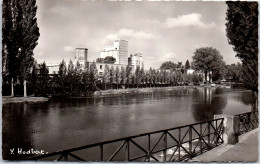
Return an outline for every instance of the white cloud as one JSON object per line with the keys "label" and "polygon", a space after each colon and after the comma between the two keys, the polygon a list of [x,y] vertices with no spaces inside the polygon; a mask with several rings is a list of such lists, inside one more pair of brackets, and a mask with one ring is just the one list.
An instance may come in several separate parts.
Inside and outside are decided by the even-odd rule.
{"label": "white cloud", "polygon": [[203,28],[210,28],[215,26],[217,25],[213,22],[209,23],[204,23],[201,19],[202,15],[197,13],[190,13],[192,14],[182,15],[177,16],[177,18],[168,18],[166,19],[166,23],[167,27],[171,28],[172,27],[184,27],[195,26]]}
{"label": "white cloud", "polygon": [[163,62],[168,61],[174,61],[174,60],[177,55],[176,54],[172,52],[169,52],[159,58],[159,61]]}
{"label": "white cloud", "polygon": [[143,23],[146,23],[152,25],[157,25],[161,22],[159,20],[153,19],[147,19],[143,21],[145,22]]}
{"label": "white cloud", "polygon": [[114,33],[106,35],[105,40],[103,40],[103,43],[107,42],[105,41],[120,39],[131,39],[131,38],[139,40],[148,40],[157,38],[160,37],[154,34],[150,33],[149,33],[142,31],[138,31],[131,29],[127,29],[123,28],[125,29],[121,29],[116,33]]}
{"label": "white cloud", "polygon": [[70,46],[65,46],[64,49],[64,51],[69,52],[70,52],[74,51],[75,48]]}
{"label": "white cloud", "polygon": [[55,6],[51,8],[50,7],[50,11],[56,14],[65,15],[67,15],[69,11],[69,9],[65,7],[61,6]]}

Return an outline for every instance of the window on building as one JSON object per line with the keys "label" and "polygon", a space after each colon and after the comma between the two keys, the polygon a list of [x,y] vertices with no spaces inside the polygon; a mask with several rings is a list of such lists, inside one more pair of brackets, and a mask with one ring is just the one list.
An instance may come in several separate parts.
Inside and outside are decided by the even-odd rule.
{"label": "window on building", "polygon": [[101,72],[99,72],[99,74],[101,77],[103,73]]}
{"label": "window on building", "polygon": [[100,65],[100,69],[102,69],[102,65]]}

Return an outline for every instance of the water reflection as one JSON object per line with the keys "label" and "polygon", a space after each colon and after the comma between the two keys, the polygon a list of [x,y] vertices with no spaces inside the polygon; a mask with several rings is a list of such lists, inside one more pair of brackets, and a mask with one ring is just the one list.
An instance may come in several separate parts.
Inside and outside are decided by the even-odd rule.
{"label": "water reflection", "polygon": [[225,95],[223,90],[218,89],[204,88],[204,91],[205,92],[199,93],[204,95],[202,97],[201,95],[202,101],[197,101],[197,102],[192,104],[192,112],[194,117],[197,122],[200,122],[209,120],[214,119],[214,115],[217,114],[222,114],[225,107],[227,103],[227,96]]}
{"label": "water reflection", "polygon": [[[243,111],[251,111],[251,106],[248,91],[232,91],[223,89],[203,88],[194,89],[194,88],[178,88],[165,91],[156,91],[151,93],[136,95],[122,95],[113,97],[93,98],[87,98],[54,99],[49,102],[43,103],[27,103],[9,104],[3,105],[3,110],[2,114],[3,120],[3,131],[2,136],[3,140],[3,159],[16,159],[20,157],[14,155],[10,155],[10,149],[19,147],[25,149],[42,149],[49,152],[80,146],[92,143],[131,135],[174,127],[207,120],[213,119],[213,115],[228,112],[232,114]],[[236,110],[238,107],[242,107],[240,111]],[[229,110],[233,107],[235,110]]]}

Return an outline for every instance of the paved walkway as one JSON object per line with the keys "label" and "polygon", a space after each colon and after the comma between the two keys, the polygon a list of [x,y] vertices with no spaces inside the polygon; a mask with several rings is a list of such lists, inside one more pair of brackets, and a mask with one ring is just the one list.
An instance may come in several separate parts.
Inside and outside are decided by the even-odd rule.
{"label": "paved walkway", "polygon": [[203,154],[196,157],[189,161],[200,162],[254,162],[258,161],[258,155],[259,157],[258,148],[258,128],[254,130],[244,134],[239,137],[239,143],[232,145],[223,144]]}

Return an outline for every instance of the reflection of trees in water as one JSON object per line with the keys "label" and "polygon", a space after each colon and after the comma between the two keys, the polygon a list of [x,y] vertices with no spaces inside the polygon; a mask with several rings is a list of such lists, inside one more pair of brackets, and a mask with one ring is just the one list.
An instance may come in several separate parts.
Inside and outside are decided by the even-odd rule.
{"label": "reflection of trees in water", "polygon": [[256,105],[257,97],[254,93],[250,91],[251,92],[242,92],[240,97],[239,95],[239,99],[243,104],[247,105],[251,105],[252,107],[252,111],[255,111],[256,109]]}
{"label": "reflection of trees in water", "polygon": [[48,109],[49,103],[47,102],[45,103],[12,103],[3,105],[2,116],[2,151],[3,159],[12,160],[22,158],[24,158],[28,155],[23,155],[11,154],[9,150],[14,148],[16,153],[18,148],[22,148],[24,150],[28,150],[34,148],[34,146],[33,135],[34,131],[31,131],[31,123],[35,116],[36,115],[40,112],[42,114],[46,114],[48,113]]}
{"label": "reflection of trees in water", "polygon": [[[220,114],[223,112],[223,108],[225,107],[227,103],[227,99],[226,95],[223,95],[219,96],[217,95],[222,93],[221,90],[217,90],[219,89],[208,91],[209,87],[207,90],[204,90],[204,98],[203,96],[204,101],[196,103],[197,104],[192,104],[192,110],[193,116],[197,122],[205,121],[213,119],[215,114]],[[214,93],[211,92],[213,91]]]}

